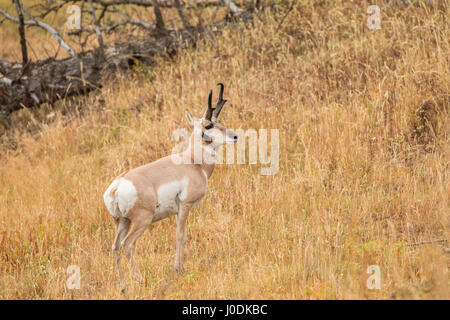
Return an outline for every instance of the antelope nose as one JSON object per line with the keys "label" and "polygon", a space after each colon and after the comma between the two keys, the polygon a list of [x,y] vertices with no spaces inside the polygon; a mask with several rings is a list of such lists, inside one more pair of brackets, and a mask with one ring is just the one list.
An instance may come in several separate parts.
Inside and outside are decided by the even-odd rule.
{"label": "antelope nose", "polygon": [[238,136],[237,135],[233,135],[235,136],[233,137],[236,142],[238,140]]}

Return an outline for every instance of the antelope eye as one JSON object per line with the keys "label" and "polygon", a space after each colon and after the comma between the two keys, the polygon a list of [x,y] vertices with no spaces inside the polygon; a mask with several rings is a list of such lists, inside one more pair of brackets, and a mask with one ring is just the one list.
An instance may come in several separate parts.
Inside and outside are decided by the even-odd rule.
{"label": "antelope eye", "polygon": [[208,130],[212,128],[213,128],[213,124],[207,124],[209,125],[205,126],[205,129]]}

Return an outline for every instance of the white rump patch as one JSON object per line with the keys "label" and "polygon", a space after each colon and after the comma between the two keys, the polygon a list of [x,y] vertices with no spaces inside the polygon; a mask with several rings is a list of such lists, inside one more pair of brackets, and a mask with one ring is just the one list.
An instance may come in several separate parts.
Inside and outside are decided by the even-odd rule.
{"label": "white rump patch", "polygon": [[[131,181],[124,178],[120,178],[113,181],[106,191],[103,196],[105,204],[108,210],[113,217],[117,218],[122,217],[126,217],[129,211],[134,205],[137,199],[137,191],[135,187]],[[111,191],[116,189],[112,197],[111,195]]]}
{"label": "white rump patch", "polygon": [[126,216],[128,212],[134,205],[137,199],[137,191],[135,187],[131,181],[124,178],[121,178],[116,194],[119,209],[123,216]]}

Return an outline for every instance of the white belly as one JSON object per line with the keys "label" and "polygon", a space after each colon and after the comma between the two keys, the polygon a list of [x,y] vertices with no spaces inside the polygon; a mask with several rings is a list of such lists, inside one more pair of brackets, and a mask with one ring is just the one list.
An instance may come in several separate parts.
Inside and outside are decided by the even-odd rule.
{"label": "white belly", "polygon": [[188,182],[187,177],[179,181],[176,181],[160,186],[157,191],[158,198],[158,202],[153,220],[153,221],[157,221],[178,213],[180,204],[186,199]]}

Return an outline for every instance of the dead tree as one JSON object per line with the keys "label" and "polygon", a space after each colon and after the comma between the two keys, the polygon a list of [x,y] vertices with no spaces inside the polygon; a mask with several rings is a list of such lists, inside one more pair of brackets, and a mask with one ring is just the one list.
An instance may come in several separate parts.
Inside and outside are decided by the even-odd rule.
{"label": "dead tree", "polygon": [[[43,103],[51,103],[64,97],[85,93],[101,86],[101,79],[103,74],[127,69],[138,61],[145,64],[153,64],[155,55],[169,56],[175,54],[180,47],[193,44],[201,34],[192,33],[192,27],[182,11],[213,6],[228,6],[238,20],[247,21],[251,18],[252,6],[240,10],[232,1],[203,1],[188,5],[179,1],[135,0],[58,0],[48,5],[39,5],[33,8],[40,13],[34,15],[17,0],[13,0],[17,9],[17,17],[7,11],[0,9],[0,15],[6,19],[18,24],[22,54],[22,63],[4,61],[0,61],[0,113],[4,116],[24,107],[36,107]],[[77,53],[64,38],[57,29],[42,21],[48,14],[57,12],[69,4],[81,4],[82,10],[86,10],[84,5],[86,1],[88,9],[84,13],[91,15],[91,24],[85,25],[81,24],[79,29],[68,32],[68,34],[78,34],[80,44],[85,44],[89,36],[97,35],[98,47],[92,50],[84,51],[83,46],[81,51]],[[69,54],[70,58],[58,59],[52,57],[39,61],[30,61],[27,52],[25,27],[41,27],[51,34]],[[111,46],[105,45],[104,36],[125,25],[139,27],[149,32],[143,40],[119,43]],[[121,11],[124,5],[146,8],[153,8],[155,15],[155,21],[142,21]],[[167,28],[161,12],[162,7],[166,10],[172,8],[176,9],[184,28],[180,29]],[[202,30],[210,34],[218,33],[228,22],[224,20],[210,23]],[[122,14],[123,20],[110,24],[105,24],[105,16],[113,13]]]}

